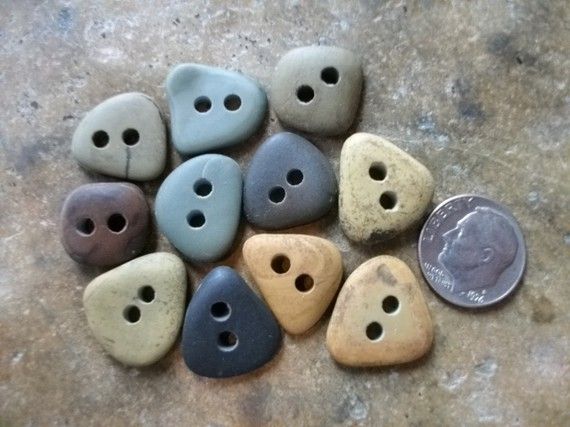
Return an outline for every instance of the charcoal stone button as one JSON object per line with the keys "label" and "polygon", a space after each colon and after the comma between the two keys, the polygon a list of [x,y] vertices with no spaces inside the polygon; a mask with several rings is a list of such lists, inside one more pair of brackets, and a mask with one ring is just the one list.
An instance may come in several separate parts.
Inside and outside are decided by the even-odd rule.
{"label": "charcoal stone button", "polygon": [[183,320],[187,285],[187,276],[184,264],[176,255],[166,253],[153,253],[130,261],[97,277],[85,289],[83,301],[88,323],[96,339],[109,354],[127,366],[144,366],[154,363],[165,355],[176,341]]}
{"label": "charcoal stone button", "polygon": [[280,60],[276,68],[271,89],[271,103],[279,119],[285,126],[307,132],[328,135],[341,134],[348,130],[354,120],[359,104],[362,86],[362,71],[360,61],[352,52],[338,47],[318,46],[310,46],[291,50]]}
{"label": "charcoal stone button", "polygon": [[165,179],[158,192],[155,205],[155,213],[159,229],[176,248],[190,260],[205,262],[219,260],[230,249],[238,228],[241,213],[242,179],[240,167],[236,162],[228,157],[216,154],[206,154],[187,161],[178,167]]}
{"label": "charcoal stone button", "polygon": [[108,99],[91,110],[82,120],[74,133],[72,141],[72,153],[76,160],[85,168],[95,172],[124,179],[143,181],[154,179],[161,174],[165,166],[166,158],[166,130],[159,111],[152,99],[142,93],[124,93]]}
{"label": "charcoal stone button", "polygon": [[262,144],[252,159],[244,184],[244,208],[248,221],[258,227],[266,229],[282,229],[311,222],[325,215],[335,202],[337,191],[336,179],[331,166],[327,159],[316,147],[300,136],[286,132],[274,135]]}
{"label": "charcoal stone button", "polygon": [[228,377],[244,374],[260,367],[272,359],[279,349],[281,342],[281,331],[276,320],[270,311],[235,271],[228,267],[222,266],[214,269],[204,278],[188,307],[183,330],[182,349],[183,357],[189,369],[199,375],[209,377]]}
{"label": "charcoal stone button", "polygon": [[239,73],[198,64],[182,64],[174,68],[167,77],[166,88],[171,114],[171,130],[174,147],[183,155],[195,154],[215,150],[242,142],[249,138],[261,125],[267,109],[267,97],[262,88],[253,80]]}
{"label": "charcoal stone button", "polygon": [[120,264],[137,256],[143,249],[147,240],[149,229],[149,209],[143,193],[137,186],[127,183],[97,183],[80,186],[67,196],[61,212],[62,238],[62,243],[68,254],[77,262],[99,266],[108,266]]}

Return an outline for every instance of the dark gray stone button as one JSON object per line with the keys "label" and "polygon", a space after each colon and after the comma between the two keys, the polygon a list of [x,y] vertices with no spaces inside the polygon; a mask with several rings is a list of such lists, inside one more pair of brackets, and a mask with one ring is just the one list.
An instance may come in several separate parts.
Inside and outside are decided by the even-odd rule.
{"label": "dark gray stone button", "polygon": [[214,269],[205,277],[189,304],[183,329],[182,348],[183,357],[189,369],[199,375],[209,377],[228,377],[247,373],[263,365],[272,359],[279,349],[281,342],[281,331],[276,320],[270,311],[261,300],[232,268],[222,266]]}
{"label": "dark gray stone button", "polygon": [[266,229],[281,229],[296,226],[314,221],[327,213],[335,202],[337,191],[336,179],[331,166],[326,157],[314,146],[303,138],[292,133],[284,132],[273,136],[263,143],[255,154],[245,177],[244,190],[244,209],[248,221],[258,227]]}

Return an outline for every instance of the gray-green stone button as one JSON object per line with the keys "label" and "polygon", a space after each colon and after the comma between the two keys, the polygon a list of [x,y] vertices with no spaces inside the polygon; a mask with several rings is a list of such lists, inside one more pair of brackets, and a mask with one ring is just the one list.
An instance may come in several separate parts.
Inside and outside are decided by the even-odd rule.
{"label": "gray-green stone button", "polygon": [[72,143],[72,153],[75,159],[85,168],[98,173],[115,177],[139,181],[144,181],[153,179],[160,175],[165,167],[166,155],[166,130],[161,118],[159,110],[150,97],[140,93],[125,93],[110,98],[98,105],[87,114],[80,123],[73,136]]}
{"label": "gray-green stone button", "polygon": [[217,68],[196,64],[181,64],[172,70],[166,80],[166,88],[171,114],[171,130],[173,143],[177,151],[184,155],[190,155],[215,150],[242,142],[251,136],[261,126],[267,107],[267,99],[264,91],[255,81],[241,74]]}
{"label": "gray-green stone button", "polygon": [[311,133],[327,135],[336,135],[346,132],[353,122],[359,105],[362,86],[362,71],[360,61],[352,52],[338,47],[312,46],[291,50],[281,59],[276,68],[271,89],[271,104],[280,120],[285,126]]}
{"label": "gray-green stone button", "polygon": [[184,264],[177,256],[167,253],[154,253],[137,258],[99,276],[88,285],[84,292],[83,301],[88,323],[96,339],[111,356],[128,366],[144,366],[154,363],[165,355],[175,342],[182,323],[184,313],[187,287],[187,274]]}
{"label": "gray-green stone button", "polygon": [[155,206],[155,214],[159,229],[176,248],[188,258],[195,261],[210,262],[218,260],[230,249],[239,225],[242,195],[242,177],[239,165],[228,157],[216,154],[206,154],[187,161],[175,169],[164,181],[157,194]]}

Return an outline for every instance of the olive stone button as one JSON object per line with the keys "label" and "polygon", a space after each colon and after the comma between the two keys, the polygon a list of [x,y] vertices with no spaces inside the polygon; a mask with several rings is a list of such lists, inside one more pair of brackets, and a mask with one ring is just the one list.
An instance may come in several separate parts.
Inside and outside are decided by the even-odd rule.
{"label": "olive stone button", "polygon": [[74,133],[72,141],[72,153],[75,159],[85,168],[95,172],[115,177],[139,181],[151,180],[160,175],[165,167],[166,155],[166,130],[158,109],[150,97],[140,93],[125,93],[106,100],[90,111],[82,120]]}
{"label": "olive stone button", "polygon": [[337,192],[336,178],[328,160],[317,148],[300,136],[286,132],[282,132],[273,136],[263,143],[254,155],[246,175],[244,185],[244,209],[248,221],[255,226],[266,229],[282,229],[311,222],[325,215],[335,203]]}
{"label": "olive stone button", "polygon": [[228,267],[222,266],[214,269],[204,278],[188,307],[183,328],[182,351],[185,362],[189,369],[199,375],[209,377],[228,377],[247,373],[263,365],[272,359],[279,349],[281,342],[281,331],[273,315],[261,300],[235,271]]}
{"label": "olive stone button", "polygon": [[251,136],[261,126],[267,107],[267,99],[264,91],[255,81],[239,73],[197,64],[183,64],[175,67],[167,77],[166,88],[171,114],[171,126],[172,140],[175,147],[183,156],[215,150],[242,142]]}
{"label": "olive stone button", "polygon": [[85,289],[83,301],[88,323],[95,337],[107,353],[125,365],[134,366],[142,366],[152,364],[164,356],[175,342],[183,320],[187,285],[187,277],[184,263],[172,253],[153,253],[136,259],[107,272],[93,280]]}
{"label": "olive stone button", "polygon": [[362,86],[362,71],[360,61],[352,52],[338,47],[310,46],[291,50],[280,60],[276,68],[271,87],[271,104],[280,120],[285,126],[307,132],[328,135],[340,134],[348,130],[354,120],[359,104]]}
{"label": "olive stone button", "polygon": [[80,186],[69,194],[64,203],[61,214],[62,240],[63,245],[68,254],[77,262],[99,266],[107,266],[120,264],[137,256],[143,249],[146,243],[149,231],[149,209],[143,193],[137,186],[127,183],[96,183]]}
{"label": "olive stone button", "polygon": [[174,246],[190,260],[208,262],[219,260],[231,247],[238,227],[241,213],[242,183],[241,171],[237,163],[228,157],[216,154],[206,154],[187,161],[175,169],[164,181],[157,194],[155,206],[155,213],[159,229]]}
{"label": "olive stone button", "polygon": [[429,170],[417,160],[382,137],[365,133],[356,133],[346,140],[341,151],[340,162],[339,218],[341,227],[346,235],[354,241],[371,243],[391,238],[411,225],[420,220],[430,205],[434,189],[434,180]]}
{"label": "olive stone button", "polygon": [[409,362],[418,359],[430,349],[433,339],[433,326],[428,309],[416,278],[410,269],[403,261],[391,256],[378,256],[362,264],[350,275],[341,289],[330,320],[326,338],[326,345],[336,361],[344,365],[361,367],[390,365]]}

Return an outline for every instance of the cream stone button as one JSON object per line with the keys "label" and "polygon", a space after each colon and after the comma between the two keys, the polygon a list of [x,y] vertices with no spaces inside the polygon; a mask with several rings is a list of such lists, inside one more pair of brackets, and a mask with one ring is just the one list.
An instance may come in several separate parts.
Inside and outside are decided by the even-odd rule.
{"label": "cream stone button", "polygon": [[339,217],[341,226],[345,234],[353,241],[372,243],[391,238],[422,218],[432,199],[434,188],[434,180],[429,170],[414,158],[382,137],[365,133],[357,133],[348,138],[343,145],[340,161],[339,204]]}

